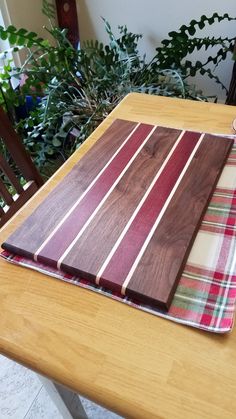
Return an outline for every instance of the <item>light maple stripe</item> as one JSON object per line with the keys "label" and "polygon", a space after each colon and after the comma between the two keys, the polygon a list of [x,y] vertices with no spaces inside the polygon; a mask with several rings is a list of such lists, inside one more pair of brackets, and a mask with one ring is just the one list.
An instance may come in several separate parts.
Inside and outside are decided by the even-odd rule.
{"label": "light maple stripe", "polygon": [[104,262],[98,273],[96,277],[96,284],[98,285],[101,277],[106,268],[113,256],[120,244],[127,232],[136,216],[152,190],[157,180],[160,176],[175,150],[182,138],[186,131],[182,131],[163,163],[153,179],[150,185],[140,201],[132,215],[121,234]]}
{"label": "light maple stripe", "polygon": [[199,139],[191,154],[186,163],[171,192],[166,201],[155,222],[147,237],[136,258],[126,278],[123,283],[122,287],[121,292],[124,296],[127,287],[140,261],[149,243],[152,238],[155,231],[163,216],[171,201],[173,196],[177,189],[187,170],[190,165],[195,154],[203,140],[205,134],[202,134]]}
{"label": "light maple stripe", "polygon": [[38,254],[39,254],[55,234],[72,213],[80,203],[90,190],[99,179],[104,172],[112,162],[126,144],[141,124],[142,123],[137,123],[137,124],[130,133],[124,141],[112,156],[102,169],[93,180],[87,188],[73,205],[70,209],[61,220],[47,238],[41,245],[37,250],[34,255],[34,260],[37,261]]}
{"label": "light maple stripe", "polygon": [[106,194],[100,202],[99,204],[93,212],[75,238],[68,247],[57,262],[57,268],[60,269],[62,263],[65,258],[69,253],[89,225],[92,221],[100,209],[114,189],[124,175],[127,171],[137,156],[143,148],[150,138],[155,130],[156,130],[157,126],[154,126],[150,132],[146,137],[140,146],[129,161],[128,163],[123,170]]}

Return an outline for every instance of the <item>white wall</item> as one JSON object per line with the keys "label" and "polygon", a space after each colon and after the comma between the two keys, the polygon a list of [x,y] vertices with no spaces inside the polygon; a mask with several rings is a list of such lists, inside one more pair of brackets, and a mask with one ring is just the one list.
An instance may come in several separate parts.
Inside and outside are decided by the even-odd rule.
{"label": "white wall", "polygon": [[[143,39],[140,43],[140,50],[142,54],[146,52],[149,58],[154,54],[155,48],[163,38],[167,37],[169,31],[178,29],[182,24],[187,23],[192,19],[197,19],[203,14],[210,15],[214,12],[223,13],[228,12],[231,16],[236,16],[236,5],[235,0],[150,0],[77,0],[79,14],[80,34],[82,40],[92,38],[96,38],[106,43],[107,38],[101,16],[105,17],[110,23],[115,30],[117,30],[117,26],[127,24],[129,30],[134,32],[143,34]],[[47,19],[41,12],[42,0],[0,0],[0,6],[6,2],[12,22],[17,27],[23,27],[36,32],[43,37],[47,37],[47,33],[42,27],[47,23]],[[228,23],[224,22],[204,31],[206,35],[214,33],[215,36],[223,35],[236,36],[236,27],[235,22]],[[229,84],[231,73],[233,63],[229,57],[225,63],[223,63],[217,73],[225,84]],[[209,80],[200,78],[198,84],[206,93],[213,94],[217,92],[222,100],[224,100],[224,94]]]}
{"label": "white wall", "polygon": [[43,28],[43,26],[47,23],[47,19],[41,12],[42,4],[42,0],[0,0],[0,2],[6,2],[8,10],[12,24],[18,28],[23,27],[37,33],[41,36],[47,36],[47,34]]}
{"label": "white wall", "polygon": [[[224,13],[228,13],[232,16],[236,16],[236,5],[235,0],[181,0],[179,1],[173,0],[77,0],[79,11],[79,19],[81,39],[96,38],[104,42],[108,41],[104,30],[104,26],[100,16],[105,17],[115,30],[118,25],[127,24],[129,31],[143,34],[143,39],[140,44],[140,49],[142,53],[146,52],[149,58],[154,54],[155,48],[161,40],[167,37],[169,31],[176,30],[184,23],[188,23],[193,19],[197,20],[203,14],[210,16],[213,12]],[[236,22],[227,23],[227,22],[214,25],[214,31],[211,27],[204,32],[207,35],[211,33],[216,36],[227,35],[231,37],[236,36]],[[210,94],[219,93],[222,101],[224,98],[224,94],[212,82],[201,77],[197,84],[206,92]],[[229,84],[233,64],[229,56],[228,60],[221,67],[217,72],[225,84]]]}
{"label": "white wall", "polygon": [[[0,0],[0,6],[4,23],[6,27],[11,24],[18,28],[24,28],[30,31],[36,32],[39,36],[45,38],[49,39],[52,43],[54,42],[52,38],[49,33],[45,30],[44,26],[50,27],[49,24],[48,19],[42,12],[42,0]],[[15,63],[20,66],[25,60],[26,54],[23,50],[19,53],[13,54]],[[54,3],[54,0],[50,1]]]}
{"label": "white wall", "polygon": [[[3,13],[3,18],[6,26],[10,24],[14,25],[17,29],[22,27],[31,31],[36,32],[40,36],[44,38],[50,38],[50,36],[44,28],[45,25],[49,27],[48,20],[46,16],[41,12],[42,6],[42,0],[0,0],[0,6]],[[53,2],[55,0],[50,0]]]}

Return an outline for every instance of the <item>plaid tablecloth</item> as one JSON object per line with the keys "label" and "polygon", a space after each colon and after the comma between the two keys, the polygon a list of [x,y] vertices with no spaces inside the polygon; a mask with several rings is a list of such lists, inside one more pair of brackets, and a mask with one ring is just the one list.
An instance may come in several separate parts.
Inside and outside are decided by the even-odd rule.
{"label": "plaid tablecloth", "polygon": [[105,295],[124,303],[152,314],[180,323],[208,331],[222,333],[228,332],[233,328],[236,297],[236,168],[236,140],[208,208],[193,246],[170,308],[167,313],[117,294],[92,284],[86,280],[72,276],[22,257],[16,256],[4,251],[0,256],[13,263],[37,270],[45,274]]}

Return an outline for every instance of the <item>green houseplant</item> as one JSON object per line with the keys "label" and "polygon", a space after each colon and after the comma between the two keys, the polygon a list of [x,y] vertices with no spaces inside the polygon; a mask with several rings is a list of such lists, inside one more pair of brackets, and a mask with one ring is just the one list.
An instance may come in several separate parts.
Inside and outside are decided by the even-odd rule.
{"label": "green houseplant", "polygon": [[[87,41],[80,50],[75,50],[66,37],[66,30],[59,29],[54,23],[54,8],[48,1],[43,0],[43,11],[49,19],[49,27],[44,29],[54,38],[55,45],[22,28],[18,29],[12,26],[5,29],[0,27],[0,38],[9,40],[13,53],[23,48],[27,51],[27,57],[21,68],[10,68],[8,61],[1,77],[4,102],[8,109],[24,100],[25,94],[30,94],[34,97],[41,96],[41,103],[27,118],[18,124],[18,129],[22,134],[26,146],[30,151],[41,171],[46,176],[75,150],[126,94],[133,91],[200,100],[209,100],[197,88],[188,82],[189,76],[194,76],[198,73],[208,76],[225,88],[209,66],[210,62],[216,65],[225,59],[232,46],[233,39],[223,38],[195,37],[196,30],[223,20],[236,20],[226,15],[220,16],[216,13],[211,17],[202,16],[199,21],[192,20],[189,25],[183,25],[178,31],[169,33],[169,38],[162,41],[161,46],[156,49],[156,54],[149,63],[139,54],[138,45],[141,35],[130,33],[125,26],[119,26],[119,36],[115,37],[108,22],[104,20],[105,27],[109,41],[106,46],[97,41]],[[194,64],[186,57],[196,50],[207,49],[213,46],[220,46],[214,56],[209,55],[204,63],[198,61]],[[25,83],[17,93],[9,87],[9,80],[12,75],[20,79],[24,73]],[[73,128],[76,136],[69,135]]]}

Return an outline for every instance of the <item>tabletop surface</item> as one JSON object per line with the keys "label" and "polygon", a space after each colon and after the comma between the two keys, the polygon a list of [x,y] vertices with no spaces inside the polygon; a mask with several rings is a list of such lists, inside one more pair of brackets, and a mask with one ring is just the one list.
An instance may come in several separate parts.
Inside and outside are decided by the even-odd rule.
{"label": "tabletop surface", "polygon": [[[235,329],[228,335],[215,335],[176,324],[133,308],[92,292],[8,263],[0,259],[0,352],[12,359],[68,387],[94,401],[126,417],[141,418],[223,418],[235,418],[236,413],[236,334]],[[232,133],[232,121],[236,115],[235,107],[138,94],[130,94],[115,109],[80,148],[24,207],[5,225],[0,234],[1,243],[27,217],[101,135],[114,120],[118,118],[178,128],[228,134]]]}

